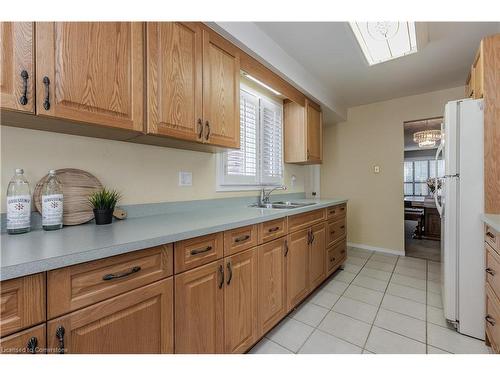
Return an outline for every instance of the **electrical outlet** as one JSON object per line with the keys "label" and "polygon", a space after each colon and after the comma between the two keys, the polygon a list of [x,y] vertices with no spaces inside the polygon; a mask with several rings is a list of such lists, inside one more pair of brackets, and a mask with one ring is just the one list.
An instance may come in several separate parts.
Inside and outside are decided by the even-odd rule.
{"label": "electrical outlet", "polygon": [[179,186],[192,186],[192,172],[183,171],[179,171]]}
{"label": "electrical outlet", "polygon": [[376,174],[380,173],[380,167],[379,165],[375,165],[373,168],[374,173]]}

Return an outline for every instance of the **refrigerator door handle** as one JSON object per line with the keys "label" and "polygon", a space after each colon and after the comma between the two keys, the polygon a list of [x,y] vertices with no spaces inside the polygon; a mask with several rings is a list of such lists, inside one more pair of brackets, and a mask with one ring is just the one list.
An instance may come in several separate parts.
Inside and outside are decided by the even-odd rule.
{"label": "refrigerator door handle", "polygon": [[442,217],[443,211],[443,206],[439,203],[438,196],[438,162],[440,154],[442,154],[443,150],[443,142],[441,141],[436,152],[435,161],[436,159],[435,166],[435,180],[434,187],[435,185],[434,194],[434,198],[436,206],[437,209],[440,216],[441,217]]}

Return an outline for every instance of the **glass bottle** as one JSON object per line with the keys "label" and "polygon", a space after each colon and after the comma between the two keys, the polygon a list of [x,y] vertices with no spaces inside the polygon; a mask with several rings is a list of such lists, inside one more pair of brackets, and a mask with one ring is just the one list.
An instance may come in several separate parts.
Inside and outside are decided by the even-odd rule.
{"label": "glass bottle", "polygon": [[29,184],[24,174],[24,170],[19,168],[15,170],[15,174],[9,183],[7,190],[7,232],[10,234],[17,234],[29,232],[31,223],[31,194]]}
{"label": "glass bottle", "polygon": [[63,197],[62,186],[57,178],[55,170],[50,170],[48,178],[42,188],[42,228],[45,230],[54,230],[61,229],[63,225]]}

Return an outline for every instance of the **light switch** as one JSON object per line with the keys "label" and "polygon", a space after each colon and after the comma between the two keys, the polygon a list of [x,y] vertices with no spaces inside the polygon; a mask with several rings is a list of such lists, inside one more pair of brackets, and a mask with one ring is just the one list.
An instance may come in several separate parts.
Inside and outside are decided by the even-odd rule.
{"label": "light switch", "polygon": [[192,186],[192,172],[182,171],[180,171],[179,174],[179,186]]}
{"label": "light switch", "polygon": [[375,165],[373,168],[375,174],[381,173],[380,172],[380,167],[379,165]]}

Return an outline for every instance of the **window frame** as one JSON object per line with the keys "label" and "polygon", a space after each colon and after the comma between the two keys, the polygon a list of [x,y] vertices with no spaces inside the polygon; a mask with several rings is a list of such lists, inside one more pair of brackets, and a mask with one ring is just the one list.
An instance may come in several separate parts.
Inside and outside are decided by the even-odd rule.
{"label": "window frame", "polygon": [[[405,181],[403,175],[403,193],[404,197],[424,197],[429,196],[429,189],[427,185],[426,181],[415,181],[415,163],[424,161],[427,165],[427,179],[432,178],[431,175],[431,162],[436,161],[433,157],[430,159],[410,159],[404,160],[404,163],[412,163],[412,172],[411,181]],[[424,184],[428,194],[423,195],[419,194],[415,194],[415,185],[420,185]],[[412,188],[412,194],[405,194],[405,184],[411,184]],[[443,159],[438,159],[437,162],[442,162],[444,163]],[[403,170],[404,172],[404,165]],[[444,164],[443,167],[444,170]],[[438,168],[439,171],[439,165]]]}
{"label": "window frame", "polygon": [[[243,83],[240,83],[240,90],[257,98],[258,108],[258,116],[256,134],[257,139],[256,150],[256,183],[239,182],[231,181],[226,181],[225,168],[225,155],[227,151],[231,151],[230,149],[217,153],[216,160],[216,192],[233,191],[246,191],[259,190],[262,188],[280,186],[284,184],[284,146],[283,142],[284,138],[283,115],[283,103]],[[281,150],[281,178],[273,182],[271,181],[265,182],[262,175],[263,167],[262,149],[263,139],[262,123],[263,108],[262,103],[264,100],[280,109],[282,133],[281,138],[282,145]],[[238,179],[238,176],[233,176],[234,179]]]}

